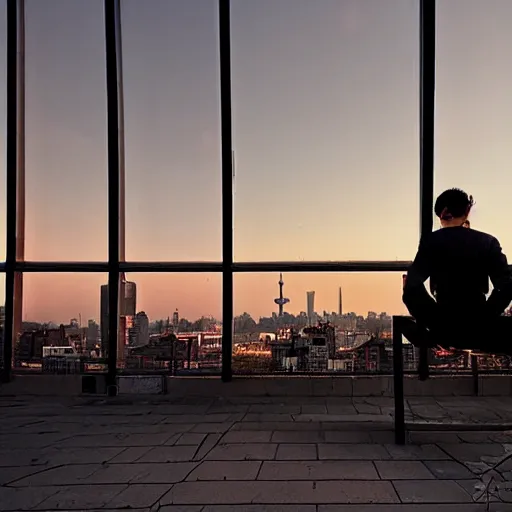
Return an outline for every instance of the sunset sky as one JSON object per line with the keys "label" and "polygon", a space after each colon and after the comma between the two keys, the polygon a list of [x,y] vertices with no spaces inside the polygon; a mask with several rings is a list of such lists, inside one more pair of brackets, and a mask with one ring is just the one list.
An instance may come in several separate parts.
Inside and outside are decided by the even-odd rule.
{"label": "sunset sky", "polygon": [[[412,259],[419,239],[419,0],[232,0],[232,66],[233,132],[236,160],[235,231],[235,260],[381,260]],[[127,256],[129,260],[219,260],[221,256],[221,204],[218,27],[217,0],[144,0],[122,0],[126,124]],[[31,260],[105,260],[107,256],[107,194],[104,18],[103,0],[26,0],[26,259]],[[512,2],[508,0],[438,0],[435,190],[461,186],[477,199],[471,226],[496,233],[506,251],[512,254],[512,232],[508,229],[512,127],[512,71],[510,67]],[[293,312],[305,309],[305,290],[317,290],[317,309],[336,309],[338,285],[343,285],[345,310],[401,312],[400,275],[306,275],[287,275],[285,288]],[[81,312],[83,318],[99,316],[99,287],[107,276],[48,275],[25,277],[25,319],[65,321]],[[138,307],[154,318],[168,316],[177,306],[188,318],[208,314],[220,316],[220,276],[135,276],[139,294]],[[249,311],[255,316],[272,313],[278,275],[243,275],[235,279],[235,312]],[[5,1],[0,7],[0,95],[5,96]],[[5,167],[0,167],[0,212],[5,209]],[[0,258],[5,255],[5,222],[0,223]],[[5,102],[1,103],[0,118],[5,120]]]}

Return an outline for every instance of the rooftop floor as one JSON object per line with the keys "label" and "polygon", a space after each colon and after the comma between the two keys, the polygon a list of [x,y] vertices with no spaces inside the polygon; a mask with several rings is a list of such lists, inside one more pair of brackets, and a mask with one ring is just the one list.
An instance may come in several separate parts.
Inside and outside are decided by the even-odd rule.
{"label": "rooftop floor", "polygon": [[[495,512],[512,510],[512,506],[500,501],[512,501],[512,490],[488,491],[477,489],[512,478],[512,423],[512,398],[415,397],[408,400],[413,429],[427,426],[430,431],[410,431],[410,444],[404,447],[393,445],[392,398],[238,397],[227,399],[200,398],[172,399],[164,397],[152,399],[51,398],[0,398],[0,509],[5,512],[23,510],[93,510],[124,509],[145,511],[188,512],[414,512],[485,511],[489,500]],[[473,431],[459,432],[462,421],[469,422]]]}

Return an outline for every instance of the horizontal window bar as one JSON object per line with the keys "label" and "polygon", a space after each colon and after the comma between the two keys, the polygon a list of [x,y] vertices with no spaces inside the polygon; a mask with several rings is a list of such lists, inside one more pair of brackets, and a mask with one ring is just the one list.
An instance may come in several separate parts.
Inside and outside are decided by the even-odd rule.
{"label": "horizontal window bar", "polygon": [[222,272],[223,266],[222,262],[217,262],[124,262],[119,265],[123,272]]}
{"label": "horizontal window bar", "polygon": [[107,262],[15,262],[15,270],[21,272],[108,272],[109,266]]}
{"label": "horizontal window bar", "polygon": [[[296,262],[276,261],[274,262],[235,262],[230,266],[233,272],[352,272],[377,272],[406,271],[411,262],[407,261],[310,261]],[[121,262],[118,269],[123,272],[222,272],[223,268],[222,262]],[[109,266],[107,262],[16,262],[14,270],[22,272],[108,272]],[[0,271],[5,270],[5,263],[0,263]]]}
{"label": "horizontal window bar", "polygon": [[[222,262],[132,262],[130,263],[122,262],[117,265],[120,272],[216,272],[222,272]],[[109,272],[109,262],[32,262],[17,262],[14,270],[24,272]]]}
{"label": "horizontal window bar", "polygon": [[332,261],[321,261],[281,262],[278,261],[274,262],[237,262],[233,264],[233,271],[236,272],[381,272],[406,271],[412,262],[408,261],[342,261],[338,262]]}
{"label": "horizontal window bar", "polygon": [[[238,273],[263,272],[394,272],[407,271],[411,261],[342,261],[338,262],[330,261],[308,261],[298,262],[276,261],[274,262],[234,262],[231,267],[233,272]],[[223,262],[121,262],[118,271],[127,272],[161,273],[168,272],[190,273],[223,272]],[[108,262],[33,262],[15,262],[15,270],[22,272],[109,272]],[[6,268],[5,262],[0,262],[0,272],[5,272]],[[512,270],[512,265],[508,267]]]}

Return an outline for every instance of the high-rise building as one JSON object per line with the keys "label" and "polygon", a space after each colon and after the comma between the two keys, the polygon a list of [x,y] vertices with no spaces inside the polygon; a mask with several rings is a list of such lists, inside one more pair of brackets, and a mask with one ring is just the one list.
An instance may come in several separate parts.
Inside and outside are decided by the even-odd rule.
{"label": "high-rise building", "polygon": [[100,320],[101,342],[101,352],[103,357],[106,357],[108,353],[109,340],[109,319],[108,315],[109,309],[109,291],[108,285],[101,285],[100,302]]}
{"label": "high-rise building", "polygon": [[120,296],[125,299],[120,302],[120,316],[136,316],[136,284],[125,280],[120,283]]}
{"label": "high-rise building", "polygon": [[307,294],[307,311],[308,321],[310,325],[314,324],[315,322],[314,303],[315,295],[315,291],[308,291]]}
{"label": "high-rise building", "polygon": [[98,342],[98,335],[99,327],[97,323],[91,318],[88,322],[86,337],[87,343],[87,350],[91,350],[95,348]]}
{"label": "high-rise building", "polygon": [[129,345],[129,333],[134,323],[134,319],[136,312],[136,284],[122,279],[119,284],[120,288],[119,297],[120,297],[119,306],[118,341],[118,345],[117,349],[118,359],[124,359],[126,347]]}
{"label": "high-rise building", "polygon": [[[119,304],[118,339],[118,357],[123,359],[125,347],[128,343],[129,335],[129,330],[132,326],[136,308],[136,283],[124,280],[120,282]],[[102,353],[104,357],[108,354],[109,314],[109,289],[108,284],[101,286],[100,306],[101,341]]]}
{"label": "high-rise building", "polygon": [[133,326],[130,330],[130,346],[143,346],[149,344],[149,318],[145,312],[140,312],[135,315],[134,319]]}
{"label": "high-rise building", "polygon": [[179,312],[177,308],[173,314],[173,325],[175,332],[177,332],[179,325]]}

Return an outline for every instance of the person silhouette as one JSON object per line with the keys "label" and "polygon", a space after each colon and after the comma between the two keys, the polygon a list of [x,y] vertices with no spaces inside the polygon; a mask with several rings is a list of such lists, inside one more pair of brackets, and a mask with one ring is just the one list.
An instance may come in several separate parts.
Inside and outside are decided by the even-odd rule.
{"label": "person silhouette", "polygon": [[[403,333],[413,344],[424,345],[429,340],[449,341],[450,346],[458,348],[484,348],[491,334],[489,329],[494,329],[492,337],[502,337],[504,327],[500,317],[512,300],[512,274],[499,242],[493,235],[469,228],[468,216],[474,204],[473,198],[460,189],[454,188],[444,191],[436,200],[434,210],[441,223],[441,228],[422,237],[417,253],[404,281],[403,292],[403,301],[420,330],[414,334],[409,324],[409,334]],[[434,298],[426,291],[424,283],[429,278]],[[494,289],[487,300],[490,279]],[[433,341],[432,345],[442,344]]]}

